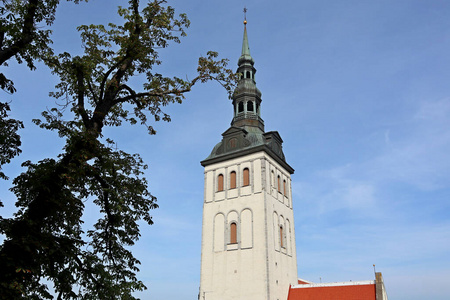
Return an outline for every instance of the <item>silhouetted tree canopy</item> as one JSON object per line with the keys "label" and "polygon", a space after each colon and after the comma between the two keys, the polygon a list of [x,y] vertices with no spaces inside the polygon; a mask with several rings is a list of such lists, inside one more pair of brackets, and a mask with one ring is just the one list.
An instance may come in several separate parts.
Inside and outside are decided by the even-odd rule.
{"label": "silhouetted tree canopy", "polygon": [[[231,92],[236,78],[232,71],[226,68],[227,60],[217,58],[217,53],[211,52],[199,59],[196,75],[190,80],[165,76],[154,71],[161,62],[158,53],[172,42],[179,43],[190,23],[185,14],[175,15],[174,9],[163,0],[154,0],[141,5],[139,0],[128,0],[128,8],[119,8],[118,13],[123,19],[123,24],[78,26],[85,55],[73,56],[68,52],[56,54],[48,47],[50,38],[48,30],[25,29],[32,4],[36,10],[34,22],[52,23],[58,1],[3,1],[1,30],[5,33],[1,41],[1,52],[14,51],[15,44],[27,44],[13,55],[19,60],[25,60],[31,69],[36,58],[42,60],[60,80],[52,94],[62,105],[44,112],[42,119],[33,121],[42,128],[56,131],[66,142],[63,152],[56,158],[47,158],[35,163],[28,161],[22,165],[28,169],[14,180],[12,190],[17,197],[18,210],[13,218],[0,220],[0,231],[7,237],[0,248],[0,295],[9,299],[51,299],[55,293],[58,299],[134,299],[132,292],[146,289],[137,276],[139,262],[129,249],[140,237],[138,221],[142,220],[152,225],[150,210],[157,207],[156,198],[150,194],[143,172],[147,167],[137,153],[132,155],[116,149],[113,139],[102,134],[105,126],[119,126],[124,122],[145,125],[151,135],[155,133],[154,128],[146,123],[149,119],[170,121],[170,116],[163,111],[163,107],[171,103],[180,103],[195,84],[215,80]],[[83,219],[86,201],[95,204],[101,216],[92,228],[84,228]],[[3,164],[17,154],[20,142],[15,141],[6,153],[6,160],[0,155]],[[131,76],[142,76],[145,82],[140,88],[128,84]],[[1,63],[12,57],[0,52]],[[9,128],[18,129],[22,123],[13,122]],[[53,292],[48,288],[44,280],[53,283]]]}

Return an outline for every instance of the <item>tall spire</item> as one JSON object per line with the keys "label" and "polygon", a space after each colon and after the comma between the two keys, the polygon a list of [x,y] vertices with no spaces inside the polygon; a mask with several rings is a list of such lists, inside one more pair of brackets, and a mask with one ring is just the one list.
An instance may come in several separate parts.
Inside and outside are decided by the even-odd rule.
{"label": "tall spire", "polygon": [[[222,134],[222,141],[215,146],[208,158],[201,162],[203,166],[205,166],[263,150],[274,159],[289,172],[292,174],[294,170],[286,163],[282,148],[282,140],[277,131],[264,132],[264,122],[261,117],[261,91],[256,87],[254,61],[250,54],[247,32],[247,21],[245,17],[244,24],[244,31],[241,56],[239,57],[238,64],[237,73],[239,77],[236,87],[231,98],[233,106],[233,118],[231,122],[231,127]],[[246,13],[246,8],[243,12]]]}
{"label": "tall spire", "polygon": [[247,25],[246,14],[247,10],[248,9],[244,8],[244,15],[245,13],[244,22],[244,33],[243,38],[241,55],[238,62],[238,65],[240,65],[245,61],[247,61],[251,63],[252,66],[254,63],[254,61],[250,54],[250,49],[248,39],[246,25]]}
{"label": "tall spire", "polygon": [[250,50],[248,40],[246,27],[246,23],[244,23],[244,34],[242,47],[242,51],[241,56],[250,56]]}
{"label": "tall spire", "polygon": [[[237,71],[240,75],[240,79],[232,97],[234,109],[234,116],[231,125],[237,127],[241,127],[245,129],[249,132],[264,132],[264,123],[260,116],[261,93],[256,86],[255,77],[256,70],[254,67],[254,61],[250,54],[250,49],[248,40],[246,25],[248,24],[245,16],[244,25],[244,31],[241,56],[238,61],[238,67]],[[244,8],[244,13],[246,13],[246,8]]]}
{"label": "tall spire", "polygon": [[237,64],[240,64],[245,61],[249,61],[253,66],[254,62],[254,61],[252,57],[251,58],[250,50],[247,33],[246,26],[246,21],[244,21],[244,33],[242,46],[242,50],[241,55],[239,59],[239,63]]}
{"label": "tall spire", "polygon": [[243,57],[248,56],[251,60],[250,50],[248,40],[246,27],[247,23],[246,16],[247,9],[248,8],[244,7],[244,28],[244,33],[242,46],[242,50],[241,57]]}

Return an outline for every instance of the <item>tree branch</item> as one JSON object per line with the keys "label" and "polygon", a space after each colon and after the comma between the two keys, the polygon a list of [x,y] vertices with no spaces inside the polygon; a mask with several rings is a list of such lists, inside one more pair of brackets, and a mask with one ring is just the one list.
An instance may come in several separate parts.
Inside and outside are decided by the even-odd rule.
{"label": "tree branch", "polygon": [[[113,225],[112,224],[114,217],[111,211],[109,198],[109,194],[108,189],[110,188],[110,184],[105,180],[101,176],[99,170],[93,170],[92,175],[98,182],[102,188],[104,208],[106,213],[107,218],[107,222],[105,228],[105,242],[107,246],[108,256],[109,260],[111,260],[115,265],[115,260],[113,254],[112,246],[110,237],[111,235],[110,229]],[[99,155],[97,158],[101,161],[102,159]]]}
{"label": "tree branch", "polygon": [[[100,134],[104,119],[111,108],[113,106],[118,103],[114,100],[120,90],[119,87],[122,80],[128,69],[132,66],[134,59],[133,51],[135,48],[135,44],[139,42],[141,30],[139,26],[135,26],[134,30],[130,34],[129,38],[131,41],[131,46],[127,48],[123,59],[117,64],[108,70],[101,84],[101,92],[99,102],[94,111],[92,121],[94,127]],[[139,1],[135,0],[130,3],[133,7],[134,18],[140,18],[138,9]],[[116,68],[117,70],[110,81],[104,92],[104,90],[107,78]]]}
{"label": "tree branch", "polygon": [[76,62],[73,64],[75,69],[77,81],[77,97],[78,101],[77,105],[77,109],[82,118],[83,122],[86,127],[86,128],[90,128],[90,121],[89,116],[88,116],[84,106],[84,73],[82,67],[79,63]]}
{"label": "tree branch", "polygon": [[84,274],[87,274],[89,278],[93,281],[96,286],[98,290],[99,291],[102,286],[92,274],[94,273],[96,272],[94,272],[88,268],[85,268],[82,261],[81,260],[76,254],[74,257],[74,258],[78,265],[84,272]]}
{"label": "tree branch", "polygon": [[25,15],[22,29],[21,38],[15,41],[12,45],[5,49],[0,49],[0,65],[1,65],[13,56],[20,52],[22,49],[32,42],[35,29],[35,21],[37,8],[39,1],[37,0],[29,0],[27,6]]}
{"label": "tree branch", "polygon": [[94,91],[90,81],[88,77],[87,82],[88,86],[90,93],[91,91],[92,98],[95,104],[99,103],[98,102],[98,99],[95,92]]}
{"label": "tree branch", "polygon": [[0,24],[0,49],[4,48],[3,47],[3,43],[4,41],[5,31],[4,24]]}
{"label": "tree branch", "polygon": [[192,87],[193,86],[194,86],[197,81],[201,79],[201,76],[198,76],[192,80],[186,88],[180,89],[176,88],[167,90],[160,91],[156,91],[137,93],[134,92],[134,94],[124,97],[119,98],[114,101],[114,104],[123,103],[129,101],[135,100],[142,97],[160,97],[168,95],[180,95],[191,91]]}
{"label": "tree branch", "polygon": [[122,64],[127,57],[124,57],[124,58],[115,64],[106,72],[100,85],[100,88],[99,99],[103,99],[104,95],[105,86],[108,78],[111,73],[121,64]]}

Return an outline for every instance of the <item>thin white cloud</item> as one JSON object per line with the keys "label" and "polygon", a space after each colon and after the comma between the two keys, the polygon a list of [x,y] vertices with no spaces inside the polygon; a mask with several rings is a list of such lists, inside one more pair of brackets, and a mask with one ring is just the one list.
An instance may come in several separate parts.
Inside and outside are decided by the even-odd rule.
{"label": "thin white cloud", "polygon": [[[428,274],[426,282],[434,282],[431,278],[439,279],[439,274],[432,274],[430,270],[442,270],[443,275],[450,266],[448,255],[450,248],[450,222],[440,211],[449,205],[445,195],[449,187],[450,169],[450,98],[437,101],[422,102],[400,122],[384,130],[384,139],[379,142],[380,148],[363,161],[353,160],[349,163],[313,173],[301,183],[293,183],[294,198],[300,199],[301,211],[296,206],[297,236],[297,244],[300,275],[305,274],[305,278],[317,281],[321,277],[325,281],[370,279],[370,267],[374,262],[385,275],[389,294],[397,299],[421,299],[426,289],[436,299],[444,299],[443,283],[432,284],[434,290],[428,285],[417,285],[411,283],[422,278],[421,273]],[[418,203],[417,192],[427,201]],[[412,286],[407,289],[407,278],[413,275],[408,283]],[[399,288],[394,285],[398,282],[405,285]],[[440,191],[445,197],[436,198]]]}
{"label": "thin white cloud", "polygon": [[[393,134],[389,136],[390,140],[389,147],[384,149],[384,152],[378,156],[366,162],[363,167],[366,171],[364,175],[368,176],[371,180],[384,181],[398,181],[406,183],[418,189],[425,190],[433,190],[442,188],[448,185],[448,179],[450,175],[450,98],[437,101],[430,101],[421,103],[416,112],[410,118],[407,127],[402,128],[392,129]],[[404,132],[402,135],[398,134],[397,138],[393,139],[394,131]]]}
{"label": "thin white cloud", "polygon": [[385,143],[386,145],[390,145],[390,131],[389,129],[385,131]]}
{"label": "thin white cloud", "polygon": [[[380,147],[374,156],[363,162],[354,162],[327,170],[316,172],[315,177],[323,181],[331,183],[334,190],[331,194],[337,194],[344,198],[351,197],[351,193],[366,191],[366,196],[375,192],[378,185],[396,182],[405,183],[416,189],[423,190],[434,190],[447,187],[450,174],[450,98],[437,101],[423,102],[409,118],[400,124],[385,131],[385,143],[389,147]],[[365,200],[371,197],[364,197]]]}

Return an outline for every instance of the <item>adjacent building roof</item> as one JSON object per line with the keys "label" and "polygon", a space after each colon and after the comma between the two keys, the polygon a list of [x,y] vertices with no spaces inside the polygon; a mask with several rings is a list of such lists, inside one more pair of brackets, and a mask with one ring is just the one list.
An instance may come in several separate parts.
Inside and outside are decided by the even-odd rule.
{"label": "adjacent building roof", "polygon": [[319,283],[301,284],[290,287],[289,291],[288,300],[376,300],[376,284],[374,279],[369,281],[348,282],[332,283]]}

